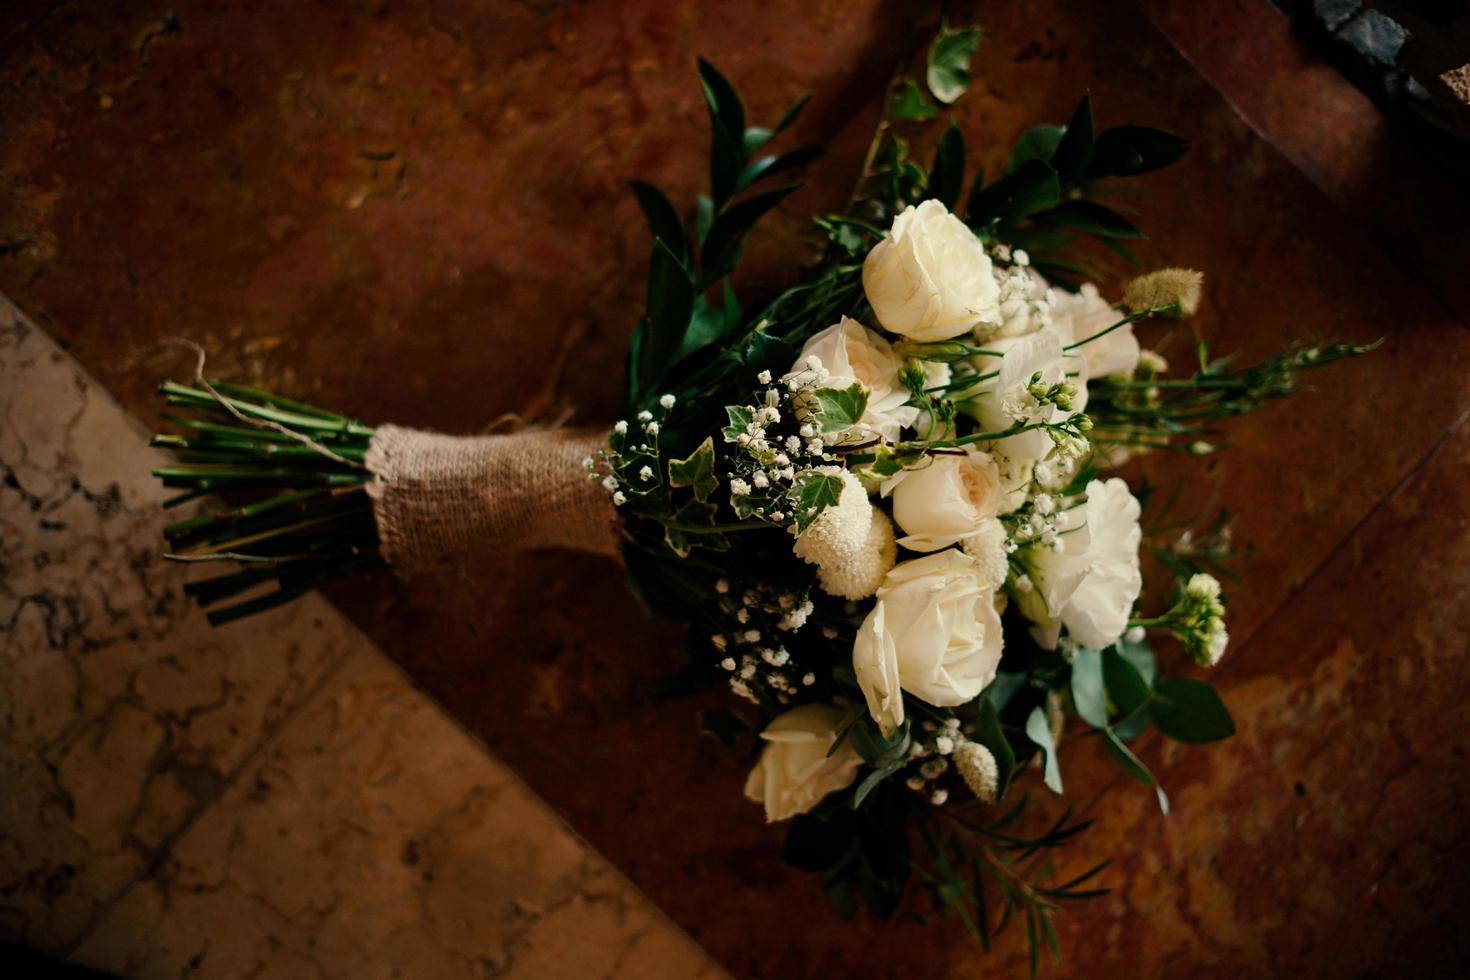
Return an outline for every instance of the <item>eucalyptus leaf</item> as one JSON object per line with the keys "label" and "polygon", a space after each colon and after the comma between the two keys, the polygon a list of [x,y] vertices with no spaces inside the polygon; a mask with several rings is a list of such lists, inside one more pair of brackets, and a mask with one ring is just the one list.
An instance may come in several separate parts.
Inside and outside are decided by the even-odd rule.
{"label": "eucalyptus leaf", "polygon": [[1028,738],[1042,750],[1045,756],[1044,769],[1044,781],[1047,787],[1059,795],[1064,791],[1059,765],[1057,750],[1045,708],[1037,705],[1027,718],[1025,729]]}
{"label": "eucalyptus leaf", "polygon": [[925,81],[934,97],[944,104],[954,103],[968,88],[970,83],[970,66],[973,55],[981,42],[982,34],[981,28],[974,26],[952,29],[945,23],[929,50]]}
{"label": "eucalyptus leaf", "polygon": [[1070,683],[1073,702],[1079,716],[1093,728],[1106,728],[1108,717],[1101,654],[1097,650],[1079,647],[1073,660]]}
{"label": "eucalyptus leaf", "polygon": [[1162,681],[1156,686],[1150,709],[1155,725],[1165,734],[1178,741],[1190,743],[1206,743],[1230,737],[1236,730],[1228,709],[1213,686],[1206,681],[1186,678],[1175,678]]}
{"label": "eucalyptus leaf", "polygon": [[1102,674],[1107,693],[1118,714],[1125,717],[1142,707],[1150,699],[1150,686],[1136,667],[1112,646],[1102,652]]}
{"label": "eucalyptus leaf", "polygon": [[1169,811],[1169,802],[1166,794],[1152,773],[1123,742],[1113,731],[1104,728],[1103,733],[1107,749],[1125,773],[1142,782],[1154,787],[1161,811],[1167,815]]}

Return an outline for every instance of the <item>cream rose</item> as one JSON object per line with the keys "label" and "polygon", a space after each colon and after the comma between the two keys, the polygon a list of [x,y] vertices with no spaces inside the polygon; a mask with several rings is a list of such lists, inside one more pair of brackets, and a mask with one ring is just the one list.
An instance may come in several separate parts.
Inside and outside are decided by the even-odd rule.
{"label": "cream rose", "polygon": [[[920,410],[906,404],[911,396],[900,384],[898,376],[904,362],[882,336],[850,318],[844,317],[840,322],[815,334],[805,343],[793,369],[781,379],[809,380],[814,376],[808,360],[814,356],[829,375],[820,386],[842,389],[860,382],[868,393],[868,404],[859,425],[896,441],[902,428],[914,425]],[[868,438],[868,433],[859,433],[859,438]],[[829,433],[826,440],[835,441]]]}
{"label": "cream rose", "polygon": [[963,447],[963,455],[940,455],[929,457],[925,465],[903,472],[891,489],[894,519],[905,534],[897,543],[911,551],[932,552],[951,546],[976,533],[985,521],[996,516],[1005,502],[1006,495],[996,463],[989,455],[971,446]]}
{"label": "cream rose", "polygon": [[[1059,333],[1069,343],[1078,343],[1103,332],[1123,318],[1124,314],[1103,299],[1095,285],[1088,283],[1082,285],[1078,294],[1059,293],[1053,301],[1053,322]],[[1132,376],[1140,358],[1141,349],[1131,323],[1112,330],[1074,350],[1086,362],[1088,377],[1098,378],[1114,375]]]}
{"label": "cream rose", "polygon": [[975,560],[953,549],[901,563],[890,571],[878,591],[876,604],[859,630],[854,647],[854,670],[873,718],[888,732],[903,722],[903,704],[897,688],[935,706],[956,706],[974,699],[994,677],[1001,657],[1003,638],[994,592],[987,588]]}
{"label": "cream rose", "polygon": [[991,262],[978,238],[938,201],[930,200],[907,208],[895,218],[889,234],[868,254],[863,267],[863,287],[879,323],[887,330],[923,342],[947,340],[970,331],[979,322],[998,322],[998,289]]}
{"label": "cream rose", "polygon": [[830,793],[846,788],[852,783],[862,760],[847,742],[828,756],[845,715],[841,709],[829,704],[807,704],[792,709],[775,718],[760,735],[766,744],[745,785],[745,794],[752,802],[763,803],[768,822],[777,822],[808,811]]}

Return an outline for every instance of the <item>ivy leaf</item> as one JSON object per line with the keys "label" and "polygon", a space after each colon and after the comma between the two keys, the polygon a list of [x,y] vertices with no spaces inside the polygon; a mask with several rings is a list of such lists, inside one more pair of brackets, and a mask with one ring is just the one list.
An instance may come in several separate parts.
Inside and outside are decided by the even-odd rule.
{"label": "ivy leaf", "polygon": [[629,184],[648,222],[655,239],[661,239],[681,262],[685,261],[689,253],[687,238],[682,221],[675,207],[659,189],[643,181],[631,180]]}
{"label": "ivy leaf", "polygon": [[888,110],[888,117],[895,120],[920,121],[931,119],[938,115],[938,108],[926,97],[916,81],[908,77],[891,99]]}
{"label": "ivy leaf", "polygon": [[753,412],[748,408],[741,406],[725,406],[729,424],[721,430],[726,442],[736,442],[741,434],[745,433],[748,427],[753,420]]}
{"label": "ivy leaf", "polygon": [[1063,185],[1073,184],[1085,174],[1093,154],[1094,126],[1090,98],[1090,94],[1085,94],[1076,108],[1050,161],[1052,166],[1056,170]]}
{"label": "ivy leaf", "polygon": [[1102,659],[1099,651],[1088,648],[1078,648],[1073,661],[1070,681],[1073,702],[1079,716],[1093,728],[1106,728],[1108,716],[1104,686]]}
{"label": "ivy leaf", "polygon": [[952,211],[957,206],[964,179],[965,169],[965,148],[962,134],[955,122],[951,121],[941,139],[928,179],[928,196],[939,201]]}
{"label": "ivy leaf", "polygon": [[750,728],[746,723],[727,709],[723,708],[702,709],[698,715],[698,727],[701,732],[712,735],[728,748],[733,747],[738,736]]}
{"label": "ivy leaf", "polygon": [[670,460],[668,466],[669,484],[674,487],[691,487],[698,502],[707,501],[719,484],[714,472],[715,454],[712,436],[707,436],[694,452],[684,460]]}
{"label": "ivy leaf", "polygon": [[947,24],[943,24],[939,34],[929,49],[926,76],[927,84],[932,94],[941,102],[947,104],[953,103],[968,89],[970,81],[969,69],[972,57],[981,42],[982,32],[978,26],[965,27],[951,30]]}
{"label": "ivy leaf", "polygon": [[845,485],[842,479],[834,474],[809,470],[797,475],[791,493],[795,501],[795,518],[798,532],[804,531],[825,509],[838,501]]}
{"label": "ivy leaf", "polygon": [[1095,178],[1111,176],[1134,176],[1166,167],[1180,158],[1190,147],[1189,141],[1173,134],[1146,126],[1124,125],[1105,130],[1097,136],[1088,175]]}
{"label": "ivy leaf", "polygon": [[1165,734],[1181,742],[1202,743],[1228,738],[1235,733],[1235,726],[1227,708],[1212,685],[1202,680],[1178,678],[1159,682],[1149,708],[1155,724]]}
{"label": "ivy leaf", "polygon": [[1046,711],[1043,706],[1036,706],[1028,717],[1025,728],[1026,734],[1045,754],[1044,782],[1053,792],[1061,795],[1063,788],[1056,748]]}
{"label": "ivy leaf", "polygon": [[868,399],[868,391],[861,383],[855,382],[845,389],[827,388],[818,388],[813,393],[818,405],[817,411],[824,433],[846,430],[859,422],[866,410]]}
{"label": "ivy leaf", "polygon": [[1126,717],[1143,706],[1150,699],[1149,685],[1137,668],[1114,648],[1110,647],[1102,652],[1101,665],[1103,678],[1108,695],[1119,714]]}
{"label": "ivy leaf", "polygon": [[1041,125],[1026,131],[1017,141],[1013,148],[1011,157],[1006,169],[1007,174],[1014,172],[1019,166],[1031,160],[1049,161],[1061,140],[1064,131],[1063,127],[1055,125]]}
{"label": "ivy leaf", "polygon": [[1060,199],[1060,186],[1056,171],[1045,161],[1034,159],[1022,164],[1012,173],[987,186],[982,186],[978,183],[972,188],[966,208],[967,218],[971,224],[984,225],[997,218],[1017,218],[1039,210],[1054,208]]}
{"label": "ivy leaf", "polygon": [[1167,796],[1154,775],[1121,740],[1115,733],[1108,729],[1103,729],[1102,733],[1105,739],[1105,745],[1110,755],[1112,755],[1124,772],[1138,780],[1154,787],[1160,808],[1166,816],[1169,812],[1169,802]]}

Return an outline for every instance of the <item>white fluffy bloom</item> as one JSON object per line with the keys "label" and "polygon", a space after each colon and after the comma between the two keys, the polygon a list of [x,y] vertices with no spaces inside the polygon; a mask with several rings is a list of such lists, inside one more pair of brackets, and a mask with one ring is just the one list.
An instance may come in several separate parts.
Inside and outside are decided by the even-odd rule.
{"label": "white fluffy bloom", "polygon": [[766,744],[745,785],[745,795],[753,802],[764,804],[767,822],[777,822],[808,811],[830,793],[846,788],[853,783],[862,760],[847,741],[828,756],[845,714],[841,709],[829,704],[807,704],[792,709],[775,718],[760,736]]}
{"label": "white fluffy bloom", "polygon": [[1203,274],[1195,270],[1176,268],[1166,268],[1137,277],[1129,283],[1125,290],[1123,303],[1126,307],[1136,312],[1152,308],[1176,307],[1180,316],[1192,316],[1198,309],[1202,296]]}
{"label": "white fluffy bloom", "polygon": [[[892,440],[896,440],[902,427],[914,425],[920,410],[906,405],[910,395],[899,383],[899,374],[904,362],[882,336],[850,318],[844,317],[840,322],[817,333],[806,342],[792,369],[782,380],[805,383],[814,380],[811,369],[805,367],[814,355],[828,375],[820,386],[843,389],[860,382],[868,393],[868,403],[860,424]],[[810,414],[799,407],[799,413],[804,420]],[[867,433],[857,433],[857,438],[867,438]],[[837,439],[836,434],[828,434],[827,439]]]}
{"label": "white fluffy bloom", "polygon": [[965,446],[962,455],[940,455],[929,457],[923,465],[903,471],[883,487],[886,494],[891,492],[894,519],[906,535],[897,543],[911,551],[931,552],[946,548],[976,533],[983,522],[996,516],[1005,502],[1005,493],[996,463],[988,454],[972,446]]}
{"label": "white fluffy bloom", "polygon": [[935,706],[956,706],[972,700],[994,677],[1001,657],[1003,636],[993,591],[987,589],[974,560],[954,549],[897,564],[885,577],[874,607],[860,629],[854,645],[854,671],[874,719],[888,731],[903,721],[903,707],[893,685]]}
{"label": "white fluffy bloom", "polygon": [[820,472],[840,476],[845,486],[836,503],[828,507],[797,537],[793,547],[796,554],[804,560],[818,567],[818,576],[823,589],[833,595],[856,600],[872,595],[896,559],[893,530],[887,516],[873,507],[862,484],[854,474],[838,466],[820,467]]}
{"label": "white fluffy bloom", "polygon": [[863,271],[864,290],[878,320],[885,329],[923,342],[948,340],[971,330],[978,322],[996,322],[998,289],[989,257],[973,232],[939,202],[932,199],[907,208],[896,217],[887,236],[872,249],[865,261]]}
{"label": "white fluffy bloom", "polygon": [[1039,544],[1025,549],[1021,555],[1035,589],[1017,591],[1017,599],[1024,614],[1035,623],[1038,642],[1054,648],[1062,625],[1079,644],[1096,649],[1106,648],[1125,633],[1130,612],[1141,591],[1139,505],[1121,478],[1089,482],[1085,507],[1074,508],[1057,516],[1062,545],[1060,551]]}
{"label": "white fluffy bloom", "polygon": [[999,767],[993,754],[984,746],[975,742],[963,741],[955,748],[953,757],[957,771],[976,798],[988,805],[997,801],[999,789]]}
{"label": "white fluffy bloom", "polygon": [[[1056,296],[1053,323],[1068,344],[1081,342],[1107,329],[1125,317],[1122,313],[1103,299],[1095,285],[1083,284],[1077,294],[1064,293]],[[1132,376],[1139,362],[1141,349],[1130,322],[1074,349],[1087,365],[1088,376],[1094,378],[1116,375]]]}
{"label": "white fluffy bloom", "polygon": [[997,518],[991,517],[981,522],[975,533],[962,541],[962,548],[966,554],[975,559],[976,567],[987,587],[995,591],[1002,587],[1008,575],[1009,567],[1006,549],[1007,535],[1004,524]]}

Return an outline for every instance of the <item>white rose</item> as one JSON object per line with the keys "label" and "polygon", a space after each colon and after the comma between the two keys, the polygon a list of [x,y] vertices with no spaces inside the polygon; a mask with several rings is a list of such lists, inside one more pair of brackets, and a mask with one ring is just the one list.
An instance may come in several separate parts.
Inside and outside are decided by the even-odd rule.
{"label": "white rose", "polygon": [[[807,366],[809,357],[816,356],[829,375],[819,386],[843,389],[860,382],[868,393],[868,403],[860,424],[890,440],[897,440],[901,428],[913,425],[919,416],[919,409],[907,405],[910,395],[900,384],[898,376],[904,362],[881,335],[844,316],[840,322],[813,335],[803,347],[795,365],[782,379],[813,380],[813,373]],[[830,433],[825,440],[832,441]]]}
{"label": "white rose", "polygon": [[[1078,294],[1062,292],[1055,297],[1053,305],[1053,321],[1061,335],[1070,343],[1076,343],[1103,332],[1125,316],[1103,299],[1095,285],[1088,283],[1082,285]],[[1089,377],[1098,378],[1114,375],[1132,376],[1140,358],[1141,349],[1130,322],[1076,348],[1086,363]]]}
{"label": "white rose", "polygon": [[956,706],[974,699],[994,677],[1001,657],[1003,636],[994,593],[987,588],[974,560],[955,549],[898,564],[889,572],[878,591],[876,604],[859,630],[854,646],[854,670],[872,716],[888,732],[903,721],[903,706],[894,686],[936,706]]}
{"label": "white rose", "polygon": [[[1075,352],[1064,351],[1062,337],[1053,328],[1044,328],[1019,338],[997,338],[986,343],[988,349],[1004,353],[998,362],[994,356],[977,356],[972,363],[983,374],[998,375],[981,383],[975,396],[961,407],[977,420],[984,431],[1002,431],[1016,424],[1060,423],[1075,413],[1084,411],[1087,403],[1087,365]],[[1053,443],[1046,430],[1036,429],[1005,438],[996,443],[997,447],[1019,466],[1025,461],[1039,461],[1050,453]],[[1042,384],[1049,386],[1068,379],[1077,387],[1069,411],[1052,404],[1041,404],[1027,392],[1033,378],[1039,374]]]}
{"label": "white rose", "polygon": [[1057,522],[1064,548],[1059,552],[1038,543],[1019,553],[1034,588],[1029,592],[1016,592],[1023,613],[1037,625],[1036,638],[1042,645],[1054,648],[1063,625],[1077,643],[1099,650],[1117,641],[1127,629],[1128,618],[1142,588],[1139,553],[1141,539],[1140,506],[1121,478],[1090,482],[1085,506],[1062,512]]}
{"label": "white rose", "polygon": [[948,547],[976,533],[984,521],[997,515],[1005,501],[1005,493],[995,461],[987,453],[966,445],[962,455],[940,455],[929,457],[925,465],[904,471],[891,489],[894,519],[906,536],[898,540],[898,544],[912,551],[931,552]]}
{"label": "white rose", "polygon": [[947,340],[963,334],[982,321],[996,322],[998,289],[992,271],[992,264],[979,239],[938,201],[928,200],[917,206],[910,206],[895,218],[890,233],[868,254],[863,267],[863,285],[874,314],[885,329],[923,342]]}
{"label": "white rose", "polygon": [[852,783],[862,760],[847,741],[828,756],[845,715],[841,709],[829,704],[807,704],[792,709],[775,718],[760,736],[766,744],[745,785],[745,794],[752,802],[763,803],[768,822],[777,822],[808,811],[830,793],[846,788]]}

